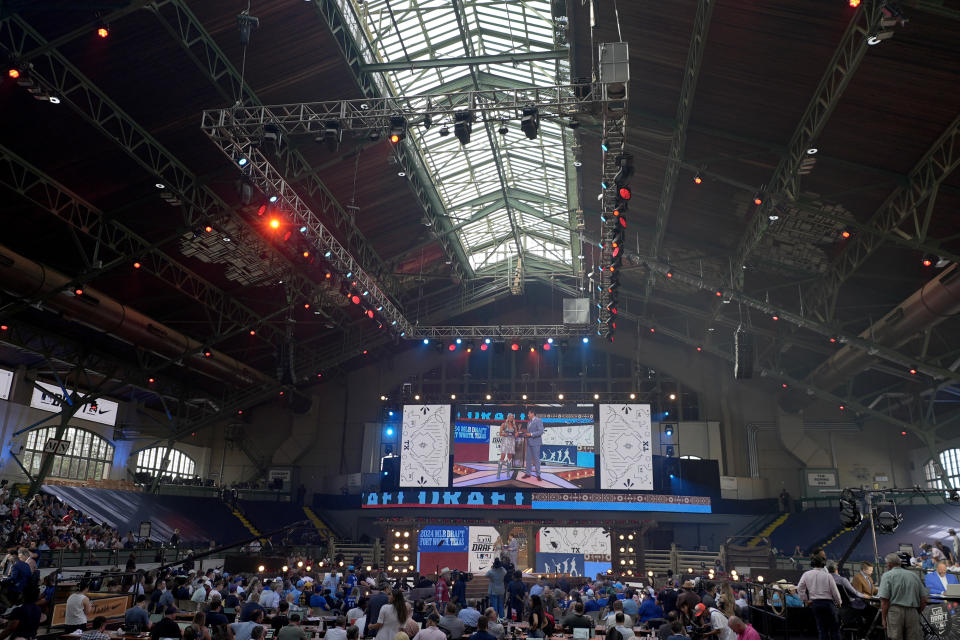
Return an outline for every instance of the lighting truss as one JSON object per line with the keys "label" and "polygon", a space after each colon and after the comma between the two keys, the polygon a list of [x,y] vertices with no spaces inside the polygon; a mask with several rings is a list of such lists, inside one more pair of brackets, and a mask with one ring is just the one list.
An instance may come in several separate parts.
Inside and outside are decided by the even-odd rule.
{"label": "lighting truss", "polygon": [[413,335],[405,337],[412,339],[435,338],[463,338],[480,339],[487,338],[496,339],[519,338],[563,338],[585,335],[586,326],[558,325],[504,325],[482,326],[430,326],[418,327]]}
{"label": "lighting truss", "polygon": [[[173,194],[182,202],[185,224],[190,227],[198,227],[228,215],[231,209],[214,190],[191,171],[85,76],[56,49],[18,15],[14,15],[0,21],[0,46],[15,57],[28,53],[32,61],[31,77],[52,95],[59,96],[63,105],[73,109],[84,119],[125,151],[135,162],[165,185],[165,190]],[[267,252],[283,262],[286,273],[284,282],[288,292],[299,299],[315,304],[321,299],[325,302],[324,308],[332,311],[345,321],[350,317],[341,312],[319,285],[298,271],[290,260],[268,243],[258,240],[255,233],[249,232],[244,242],[231,242],[244,260],[261,263],[260,252]]]}
{"label": "lighting truss", "polygon": [[[95,239],[103,246],[116,252],[118,257],[106,264],[100,272],[121,265],[129,266],[133,260],[139,261],[143,269],[206,307],[213,315],[216,326],[229,330],[233,327],[255,327],[263,338],[270,340],[282,340],[285,333],[270,323],[270,318],[281,319],[288,307],[272,313],[269,317],[261,316],[215,286],[172,259],[154,243],[149,242],[48,176],[0,144],[0,183],[56,216],[78,231]],[[168,240],[180,237],[176,231]]]}
{"label": "lighting truss", "polygon": [[780,199],[796,200],[799,195],[800,171],[802,162],[808,157],[807,150],[814,146],[869,47],[867,40],[880,26],[884,0],[865,0],[856,10],[818,86],[796,128],[788,145],[787,152],[781,159],[766,187],[767,195],[759,209],[751,219],[737,249],[731,269],[738,281],[743,281],[742,267],[770,225],[768,216]]}
{"label": "lighting truss", "polygon": [[391,116],[404,116],[411,125],[418,123],[429,113],[433,119],[433,126],[452,125],[454,114],[467,109],[489,121],[520,120],[524,107],[536,106],[542,119],[569,117],[584,113],[594,102],[596,84],[591,83],[534,87],[471,90],[411,96],[314,102],[267,106],[237,106],[203,111],[201,126],[215,141],[224,136],[233,141],[245,139],[260,139],[265,125],[278,126],[285,136],[300,134],[320,135],[326,122],[337,121],[344,131],[385,131],[389,129]]}

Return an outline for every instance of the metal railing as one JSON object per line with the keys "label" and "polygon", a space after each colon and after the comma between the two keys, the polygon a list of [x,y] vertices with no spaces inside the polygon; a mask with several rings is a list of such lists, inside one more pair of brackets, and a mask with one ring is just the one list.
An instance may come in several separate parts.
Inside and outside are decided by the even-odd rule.
{"label": "metal railing", "polygon": [[86,550],[77,552],[64,549],[46,550],[38,551],[38,567],[43,568],[57,567],[62,568],[88,566],[101,566],[105,568],[124,567],[130,554],[133,553],[137,563],[166,563],[185,558],[187,554],[187,548],[180,549],[169,547],[158,547],[149,549]]}

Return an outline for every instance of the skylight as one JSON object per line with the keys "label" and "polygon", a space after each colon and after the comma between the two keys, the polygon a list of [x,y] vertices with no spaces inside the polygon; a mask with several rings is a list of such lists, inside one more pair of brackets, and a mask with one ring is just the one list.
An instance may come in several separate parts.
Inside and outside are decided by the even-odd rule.
{"label": "skylight", "polygon": [[[569,169],[573,136],[563,123],[541,118],[538,137],[532,141],[523,134],[516,119],[506,123],[507,134],[498,133],[504,123],[484,120],[478,114],[469,145],[462,146],[453,133],[453,122],[435,122],[430,129],[412,126],[407,136],[420,154],[473,269],[478,272],[508,269],[522,256],[526,264],[535,259],[564,273],[572,273],[575,236],[570,195],[576,193],[575,176]],[[550,0],[365,0],[339,0],[343,13],[357,19],[376,62],[384,63],[552,51],[566,48],[556,41]],[[459,90],[545,86],[570,83],[569,62],[565,55],[552,59],[382,71],[383,84],[391,94],[408,96]],[[439,132],[447,124],[448,136]]]}

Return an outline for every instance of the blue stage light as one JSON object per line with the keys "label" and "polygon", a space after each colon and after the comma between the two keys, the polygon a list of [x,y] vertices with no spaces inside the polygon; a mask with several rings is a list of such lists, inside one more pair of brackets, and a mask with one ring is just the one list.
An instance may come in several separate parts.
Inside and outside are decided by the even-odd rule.
{"label": "blue stage light", "polygon": [[427,345],[430,342],[428,338],[424,338],[423,340],[423,344]]}
{"label": "blue stage light", "polygon": [[[387,427],[385,432],[387,436],[392,436],[394,433],[394,429],[391,427]],[[388,412],[390,416],[393,416],[394,412],[392,410]]]}
{"label": "blue stage light", "polygon": [[582,342],[585,344],[589,343],[589,337],[584,336],[582,339]]}

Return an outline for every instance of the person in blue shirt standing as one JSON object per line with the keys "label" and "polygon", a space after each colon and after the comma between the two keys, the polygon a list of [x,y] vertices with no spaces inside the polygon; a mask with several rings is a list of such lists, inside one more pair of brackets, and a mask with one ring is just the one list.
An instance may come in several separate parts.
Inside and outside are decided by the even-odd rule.
{"label": "person in blue shirt standing", "polygon": [[534,466],[536,470],[535,474],[538,480],[541,479],[540,456],[544,426],[542,421],[537,415],[535,409],[530,409],[528,413],[530,420],[527,426],[527,437],[526,456],[525,473],[520,477],[529,478],[534,472]]}
{"label": "person in blue shirt standing", "polygon": [[[664,618],[664,613],[663,608],[658,605],[653,597],[648,594],[644,599],[641,605],[639,606],[637,614],[640,623],[644,623],[651,619]],[[626,611],[626,606],[624,606],[624,611]]]}

